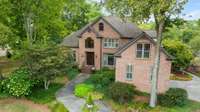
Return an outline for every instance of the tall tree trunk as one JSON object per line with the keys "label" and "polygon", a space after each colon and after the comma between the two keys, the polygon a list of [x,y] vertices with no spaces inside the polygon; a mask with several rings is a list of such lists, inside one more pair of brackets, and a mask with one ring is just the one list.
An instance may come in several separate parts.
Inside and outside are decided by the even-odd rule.
{"label": "tall tree trunk", "polygon": [[157,35],[156,50],[155,58],[154,63],[153,71],[152,75],[151,90],[150,103],[150,107],[155,107],[157,102],[157,86],[158,78],[160,63],[160,50],[162,38],[162,33],[164,25],[164,21],[160,21],[159,25],[158,23]]}

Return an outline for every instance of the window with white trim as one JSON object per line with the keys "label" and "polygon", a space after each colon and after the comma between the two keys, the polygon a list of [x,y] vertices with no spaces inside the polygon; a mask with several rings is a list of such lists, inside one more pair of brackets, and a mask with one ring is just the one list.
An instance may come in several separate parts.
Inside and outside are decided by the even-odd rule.
{"label": "window with white trim", "polygon": [[126,79],[128,80],[132,80],[133,71],[133,67],[132,64],[128,64],[127,66],[126,64]]}
{"label": "window with white trim", "polygon": [[143,43],[139,43],[138,45],[137,43],[136,57],[139,58],[143,58],[141,59],[148,58],[150,57],[150,44]]}
{"label": "window with white trim", "polygon": [[107,38],[105,39],[104,40],[104,48],[117,48],[119,44],[118,39],[115,39]]}
{"label": "window with white trim", "polygon": [[103,57],[103,65],[106,66],[113,66],[115,64],[115,60],[114,55],[110,54],[104,54]]}

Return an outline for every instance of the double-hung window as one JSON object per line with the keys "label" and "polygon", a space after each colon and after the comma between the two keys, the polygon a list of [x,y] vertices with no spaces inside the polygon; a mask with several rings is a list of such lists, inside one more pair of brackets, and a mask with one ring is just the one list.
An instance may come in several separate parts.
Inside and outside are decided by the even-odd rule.
{"label": "double-hung window", "polygon": [[150,44],[143,43],[139,43],[138,45],[137,43],[136,57],[139,58],[146,59],[144,58],[149,58],[150,56]]}
{"label": "double-hung window", "polygon": [[132,64],[128,64],[126,67],[126,79],[128,80],[132,80],[133,74],[133,68]]}
{"label": "double-hung window", "polygon": [[105,39],[104,40],[104,48],[117,48],[119,43],[118,44],[118,39],[114,39],[109,38]]}

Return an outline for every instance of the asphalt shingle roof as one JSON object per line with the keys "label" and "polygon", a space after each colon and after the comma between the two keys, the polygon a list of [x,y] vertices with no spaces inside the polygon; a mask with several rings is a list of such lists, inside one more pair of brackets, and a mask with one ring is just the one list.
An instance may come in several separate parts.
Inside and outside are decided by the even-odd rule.
{"label": "asphalt shingle roof", "polygon": [[[77,44],[79,44],[78,40],[82,33],[88,28],[94,24],[99,20],[101,19],[103,20],[111,26],[114,30],[120,34],[121,38],[135,38],[143,32],[140,28],[139,28],[133,23],[128,21],[124,21],[121,19],[115,16],[106,16],[104,17],[100,17],[91,23],[88,24],[84,27],[76,32],[74,32],[68,36],[64,38],[63,42],[60,44],[62,45],[70,47],[79,47],[79,45]],[[154,31],[143,31],[146,33],[150,36],[152,37],[156,37],[156,32]]]}

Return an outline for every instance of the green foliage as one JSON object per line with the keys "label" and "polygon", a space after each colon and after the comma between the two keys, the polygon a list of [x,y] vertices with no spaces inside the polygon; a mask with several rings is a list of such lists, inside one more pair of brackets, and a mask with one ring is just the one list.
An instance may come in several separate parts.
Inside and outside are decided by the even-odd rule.
{"label": "green foliage", "polygon": [[64,104],[60,103],[56,103],[52,110],[52,112],[70,112],[65,108]]}
{"label": "green foliage", "polygon": [[27,95],[27,98],[37,103],[41,103],[44,104],[54,101],[56,99],[55,94],[59,89],[63,87],[63,84],[52,83],[48,90],[46,90],[43,88],[39,86],[37,86],[33,87],[32,92],[28,97]]}
{"label": "green foliage", "polygon": [[24,59],[24,64],[27,66],[31,73],[31,77],[34,79],[41,80],[44,82],[44,88],[47,90],[51,80],[58,76],[58,75],[66,73],[66,68],[70,68],[72,67],[74,62],[71,59],[70,49],[66,49],[60,48],[56,46],[45,46],[43,47],[37,47],[31,48],[27,50],[26,55]]}
{"label": "green foliage", "polygon": [[22,96],[26,96],[30,94],[31,92],[31,88],[33,87],[33,83],[29,76],[30,76],[30,74],[28,70],[24,68],[21,68],[17,70],[13,72],[12,72],[9,78],[3,81],[3,86],[5,86],[4,88],[4,92],[8,92],[10,95],[18,97]]}
{"label": "green foliage", "polygon": [[75,86],[75,89],[74,94],[79,97],[83,97],[81,98],[88,96],[90,92],[92,92],[94,88],[92,85],[84,84],[79,84]]}
{"label": "green foliage", "polygon": [[100,8],[101,7],[96,4],[90,1],[90,4],[88,1],[84,0],[76,0],[72,2],[70,1],[72,0],[66,0],[67,4],[64,8],[64,14],[65,12],[64,17],[66,22],[67,34],[69,34],[74,31],[81,29],[83,27],[92,20],[96,19],[97,17],[101,15]]}
{"label": "green foliage", "polygon": [[190,63],[190,62],[193,58],[192,51],[189,46],[185,44],[178,40],[175,40],[167,39],[163,41],[164,48],[173,56],[175,57],[175,58],[172,63],[173,68],[176,72],[177,71],[181,69],[185,69]]}
{"label": "green foliage", "polygon": [[138,25],[141,29],[146,30],[154,30],[155,28],[155,23],[151,22],[152,23],[147,23],[143,24],[145,23],[141,24]]}
{"label": "green foliage", "polygon": [[71,80],[75,78],[79,73],[79,72],[78,68],[73,67],[69,69],[68,69],[66,74],[67,74],[68,79]]}
{"label": "green foliage", "polygon": [[[196,54],[196,55],[200,55],[200,36],[199,35],[200,35],[200,31],[199,31],[199,35],[198,36],[193,37],[193,39],[191,39],[191,41],[189,42],[189,44],[191,47],[195,55]],[[200,29],[199,29],[200,30]]]}
{"label": "green foliage", "polygon": [[120,103],[124,103],[128,102],[132,100],[135,93],[135,86],[134,86],[131,84],[124,83],[118,82],[114,82],[116,83],[111,84],[108,91],[109,96],[114,100]]}
{"label": "green foliage", "polygon": [[90,105],[94,105],[94,102],[91,95],[89,94],[86,100],[86,104]]}
{"label": "green foliage", "polygon": [[111,70],[107,68],[103,68],[102,70],[97,71],[93,74],[91,76],[89,80],[94,84],[97,89],[100,89],[108,87],[109,85],[115,81],[115,74],[114,70]]}
{"label": "green foliage", "polygon": [[170,107],[175,106],[183,106],[187,104],[188,100],[187,97],[188,99],[188,95],[186,90],[178,88],[170,88],[164,95],[160,95],[159,98],[160,104],[164,106]]}
{"label": "green foliage", "polygon": [[9,27],[5,26],[4,24],[0,23],[0,46],[3,46],[4,47],[8,44],[9,45],[14,42],[15,42],[16,36],[15,38],[13,34],[12,33],[12,32]]}

